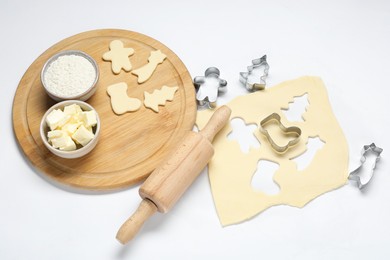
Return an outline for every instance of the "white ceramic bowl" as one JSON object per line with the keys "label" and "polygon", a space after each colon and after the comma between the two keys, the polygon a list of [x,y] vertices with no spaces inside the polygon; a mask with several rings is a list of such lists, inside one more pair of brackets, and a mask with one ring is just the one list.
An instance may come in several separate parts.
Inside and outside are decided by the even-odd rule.
{"label": "white ceramic bowl", "polygon": [[[65,50],[54,55],[47,60],[42,69],[41,74],[41,82],[46,92],[50,97],[56,101],[69,100],[78,100],[85,101],[91,97],[95,93],[97,88],[97,84],[99,77],[99,71],[98,66],[95,60],[89,55],[81,51],[77,50]],[[67,55],[75,55],[80,56],[87,59],[91,63],[95,70],[95,78],[92,85],[87,89],[85,91],[81,92],[76,95],[72,96],[59,95],[49,90],[46,83],[45,84],[44,76],[51,63],[53,62],[61,56],[65,56]]]}
{"label": "white ceramic bowl", "polygon": [[50,151],[54,154],[60,157],[68,159],[78,158],[83,156],[89,153],[97,144],[100,132],[100,122],[99,115],[95,109],[97,119],[97,124],[94,128],[94,132],[95,136],[86,146],[79,148],[73,151],[63,151],[52,147],[48,141],[47,136],[49,129],[47,125],[46,120],[47,115],[55,109],[59,109],[63,110],[64,107],[69,105],[76,104],[80,106],[83,111],[87,111],[94,110],[94,108],[90,105],[85,102],[77,100],[67,100],[56,104],[49,108],[42,118],[40,126],[40,132],[41,138],[44,144],[47,148]]}

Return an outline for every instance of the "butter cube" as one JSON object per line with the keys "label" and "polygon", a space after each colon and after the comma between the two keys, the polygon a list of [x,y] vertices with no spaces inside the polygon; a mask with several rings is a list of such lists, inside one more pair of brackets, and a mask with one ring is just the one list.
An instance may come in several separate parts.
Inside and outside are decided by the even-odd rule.
{"label": "butter cube", "polygon": [[51,130],[53,131],[49,131],[47,134],[47,135],[49,142],[53,139],[57,138],[62,137],[64,133],[62,132],[64,131],[58,130]]}
{"label": "butter cube", "polygon": [[71,151],[76,150],[77,147],[76,146],[75,142],[68,136],[67,140],[66,145],[59,148],[60,150],[67,151]]}
{"label": "butter cube", "polygon": [[86,129],[93,134],[94,134],[93,131],[93,130],[92,126],[88,127]]}
{"label": "butter cube", "polygon": [[66,114],[65,115],[58,123],[58,128],[62,128],[71,118],[71,116]]}
{"label": "butter cube", "polygon": [[76,146],[74,142],[70,136],[66,135],[62,135],[61,137],[51,139],[52,146],[55,148],[59,148],[61,150],[66,150],[68,151],[77,149],[76,148]]}
{"label": "butter cube", "polygon": [[92,111],[85,111],[81,113],[83,122],[84,122],[84,126],[88,128],[89,127],[95,126],[97,123],[96,114],[94,110],[90,110]]}
{"label": "butter cube", "polygon": [[79,126],[83,125],[82,124],[81,122],[75,123],[68,122],[68,123],[61,127],[62,131],[64,131],[70,136],[71,136],[75,133]]}
{"label": "butter cube", "polygon": [[97,116],[95,111],[83,111],[79,105],[73,104],[64,107],[63,112],[61,109],[53,110],[46,118],[46,122],[51,130],[47,133],[48,141],[54,148],[66,151],[76,150],[77,148],[76,144],[79,144],[83,146],[87,145],[95,136],[93,132],[93,128],[97,123]]}
{"label": "butter cube", "polygon": [[80,106],[76,104],[71,104],[73,105],[65,106],[64,109],[64,113],[68,115],[71,115],[72,116],[82,112],[82,110]]}
{"label": "butter cube", "polygon": [[94,137],[94,134],[89,131],[88,130],[84,125],[81,125],[77,130],[72,136],[72,139],[83,146],[87,145]]}
{"label": "butter cube", "polygon": [[[49,113],[46,118],[46,122],[50,129],[53,130],[54,130],[60,126],[61,123],[62,125],[65,119],[66,121],[66,115],[62,110],[58,109],[56,109]],[[68,119],[70,119],[69,117]]]}

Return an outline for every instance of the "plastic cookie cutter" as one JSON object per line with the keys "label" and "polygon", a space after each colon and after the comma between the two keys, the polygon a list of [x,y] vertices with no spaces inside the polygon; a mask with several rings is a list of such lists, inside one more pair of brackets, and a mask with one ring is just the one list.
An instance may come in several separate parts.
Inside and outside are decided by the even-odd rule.
{"label": "plastic cookie cutter", "polygon": [[[370,181],[373,177],[376,166],[376,165],[380,159],[380,154],[382,153],[383,149],[378,147],[373,143],[369,145],[364,145],[361,153],[362,155],[360,161],[360,166],[358,167],[350,173],[348,178],[351,180],[355,181],[357,184],[359,189],[363,189]],[[361,172],[366,161],[367,156],[369,153],[373,153],[376,158],[371,169],[370,175],[368,179],[365,183],[362,183],[359,173]]]}
{"label": "plastic cookie cutter", "polygon": [[216,101],[219,93],[223,93],[227,91],[227,81],[223,79],[219,78],[221,72],[215,67],[209,67],[205,72],[205,76],[198,76],[194,78],[194,84],[197,90],[196,98],[199,106],[203,106],[208,105],[210,109],[216,107]]}
{"label": "plastic cookie cutter", "polygon": [[[263,119],[260,123],[260,127],[259,129],[262,134],[266,136],[269,142],[274,150],[280,153],[284,153],[286,150],[295,145],[299,142],[300,138],[302,132],[300,128],[295,126],[287,127],[286,127],[282,124],[280,115],[276,113],[272,113],[272,114]],[[279,146],[272,138],[269,133],[264,127],[267,123],[271,122],[272,121],[276,121],[279,127],[283,132],[285,134],[294,134],[295,138],[289,141],[286,145],[282,146]]]}
{"label": "plastic cookie cutter", "polygon": [[[240,82],[245,85],[246,88],[250,91],[255,91],[262,90],[265,88],[266,84],[266,78],[268,75],[270,65],[267,62],[267,55],[265,55],[260,58],[252,60],[252,65],[247,67],[248,72],[240,72]],[[249,76],[252,74],[254,69],[259,67],[263,67],[263,74],[260,78],[260,82],[258,83],[250,83],[248,80]]]}

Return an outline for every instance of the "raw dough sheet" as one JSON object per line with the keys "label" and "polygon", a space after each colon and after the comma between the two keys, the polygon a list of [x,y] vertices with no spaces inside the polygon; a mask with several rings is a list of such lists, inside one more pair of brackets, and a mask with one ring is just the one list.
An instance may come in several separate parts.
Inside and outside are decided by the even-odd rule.
{"label": "raw dough sheet", "polygon": [[[225,226],[243,221],[251,218],[269,207],[282,204],[298,207],[302,207],[310,201],[322,194],[340,187],[347,183],[349,157],[346,139],[332,111],[324,84],[320,78],[307,76],[294,80],[288,81],[267,89],[236,98],[227,104],[232,110],[231,118],[242,118],[246,124],[256,124],[257,126],[253,133],[260,143],[260,148],[251,148],[248,153],[243,153],[240,149],[239,143],[235,140],[228,140],[227,136],[233,130],[230,123],[217,135],[214,141],[215,154],[209,164],[209,178],[214,200],[221,224]],[[298,126],[302,131],[300,142],[282,154],[275,152],[266,138],[258,129],[260,121],[274,112],[279,113],[283,124],[287,126]],[[273,181],[279,186],[280,190],[277,194],[269,195],[253,189],[251,185],[251,181],[260,160],[267,160],[280,165],[273,176]],[[287,109],[294,98],[306,94],[309,104],[302,116],[304,120],[300,122],[289,122],[285,117],[282,109]],[[319,137],[324,143],[321,149],[317,150],[311,162],[306,168],[298,170],[296,162],[292,159],[305,153],[309,138]],[[197,123],[199,130],[203,128],[213,111],[206,110],[198,112]],[[285,141],[277,134],[273,139],[278,142]]]}

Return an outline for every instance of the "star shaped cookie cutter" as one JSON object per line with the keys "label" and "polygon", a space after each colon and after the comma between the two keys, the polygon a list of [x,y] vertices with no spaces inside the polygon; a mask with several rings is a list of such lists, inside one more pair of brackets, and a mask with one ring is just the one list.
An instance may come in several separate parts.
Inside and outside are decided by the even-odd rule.
{"label": "star shaped cookie cutter", "polygon": [[[364,145],[361,153],[360,166],[359,166],[349,174],[348,179],[356,182],[359,189],[362,190],[371,180],[374,174],[375,169],[377,164],[380,159],[380,154],[382,153],[383,149],[378,147],[373,143],[369,145]],[[370,153],[374,154],[376,157],[375,161],[372,166],[368,180],[364,183],[362,182],[360,177],[358,174],[361,172],[366,161],[367,155]]]}
{"label": "star shaped cookie cutter", "polygon": [[215,108],[217,104],[216,103],[217,98],[219,93],[223,93],[227,91],[227,81],[220,78],[220,71],[215,67],[209,67],[205,72],[205,76],[198,76],[194,78],[194,84],[197,90],[196,96],[197,102],[199,106],[203,106],[208,105],[209,108]]}
{"label": "star shaped cookie cutter", "polygon": [[[267,55],[265,55],[260,58],[252,60],[252,65],[247,67],[248,72],[240,72],[239,76],[240,76],[239,80],[245,86],[247,90],[251,91],[255,91],[262,90],[265,88],[266,84],[266,78],[268,75],[269,70],[270,66],[267,62]],[[258,67],[263,67],[263,74],[260,78],[260,82],[258,83],[250,83],[248,82],[248,78],[252,73],[255,68],[260,68]]]}
{"label": "star shaped cookie cutter", "polygon": [[[259,129],[262,134],[266,136],[267,139],[271,145],[273,149],[279,153],[284,153],[285,151],[299,142],[300,138],[302,132],[300,128],[295,126],[287,127],[285,127],[281,121],[281,119],[280,115],[276,113],[272,113],[272,114],[263,119],[260,123],[260,127]],[[296,135],[296,137],[288,142],[286,145],[282,146],[278,145],[272,138],[269,133],[264,127],[266,124],[273,120],[276,121],[279,127],[283,132],[285,134],[287,134],[292,133]]]}

